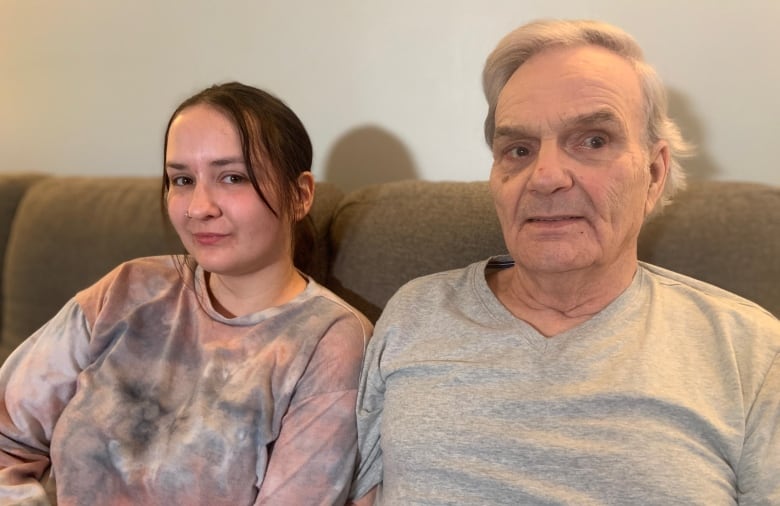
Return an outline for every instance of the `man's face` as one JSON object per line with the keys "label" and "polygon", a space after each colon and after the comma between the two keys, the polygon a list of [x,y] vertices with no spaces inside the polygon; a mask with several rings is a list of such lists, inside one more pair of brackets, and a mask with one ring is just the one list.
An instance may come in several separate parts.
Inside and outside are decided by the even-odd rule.
{"label": "man's face", "polygon": [[637,239],[643,219],[653,207],[661,192],[668,167],[668,148],[664,142],[649,148],[644,139],[645,123],[639,79],[630,63],[611,52],[595,46],[547,49],[531,58],[514,73],[500,94],[495,114],[494,161],[490,177],[490,185],[508,249],[520,269],[543,273],[560,273],[585,269],[610,271],[613,267],[635,269]]}

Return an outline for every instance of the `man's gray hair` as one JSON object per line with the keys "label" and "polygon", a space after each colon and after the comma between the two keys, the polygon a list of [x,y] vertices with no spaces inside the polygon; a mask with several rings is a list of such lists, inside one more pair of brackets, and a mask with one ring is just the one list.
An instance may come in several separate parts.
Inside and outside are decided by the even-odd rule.
{"label": "man's gray hair", "polygon": [[540,20],[523,25],[503,37],[486,61],[482,76],[483,88],[489,107],[484,126],[486,141],[491,148],[495,131],[495,114],[499,94],[515,71],[531,57],[549,48],[591,45],[602,47],[626,59],[634,67],[640,81],[647,121],[645,132],[648,148],[661,139],[668,142],[670,151],[670,168],[663,194],[657,210],[669,203],[673,195],[686,187],[685,174],[678,159],[692,154],[692,148],[683,138],[677,125],[669,118],[666,91],[662,81],[654,68],[644,61],[643,51],[634,38],[619,28],[602,22],[585,20]]}

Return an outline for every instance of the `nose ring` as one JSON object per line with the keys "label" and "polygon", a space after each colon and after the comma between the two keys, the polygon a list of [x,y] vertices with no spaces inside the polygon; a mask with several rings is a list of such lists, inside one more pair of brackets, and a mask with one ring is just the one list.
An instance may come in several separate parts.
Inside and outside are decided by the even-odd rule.
{"label": "nose ring", "polygon": [[191,219],[192,218],[191,215],[190,215],[188,210],[186,211],[185,212],[185,216],[187,219]]}

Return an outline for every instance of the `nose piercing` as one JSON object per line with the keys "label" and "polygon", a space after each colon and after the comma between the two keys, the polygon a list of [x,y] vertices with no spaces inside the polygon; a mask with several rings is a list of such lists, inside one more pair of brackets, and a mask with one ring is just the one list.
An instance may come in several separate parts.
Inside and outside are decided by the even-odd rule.
{"label": "nose piercing", "polygon": [[191,215],[190,215],[188,210],[186,211],[185,212],[185,216],[187,219],[191,219],[192,218]]}

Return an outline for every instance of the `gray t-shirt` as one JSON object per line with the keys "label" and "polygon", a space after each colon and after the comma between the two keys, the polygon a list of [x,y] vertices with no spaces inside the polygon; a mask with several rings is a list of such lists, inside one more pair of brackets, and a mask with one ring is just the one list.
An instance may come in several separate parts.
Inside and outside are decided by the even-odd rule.
{"label": "gray t-shirt", "polygon": [[630,287],[599,314],[575,328],[549,339],[510,313],[495,297],[485,281],[486,260],[463,269],[428,276],[407,284],[391,299],[377,326],[366,357],[358,399],[358,427],[361,462],[353,493],[356,498],[383,481],[379,504],[506,504],[780,504],[780,324],[774,316],[748,301],[710,285],[648,264],[641,264]]}

